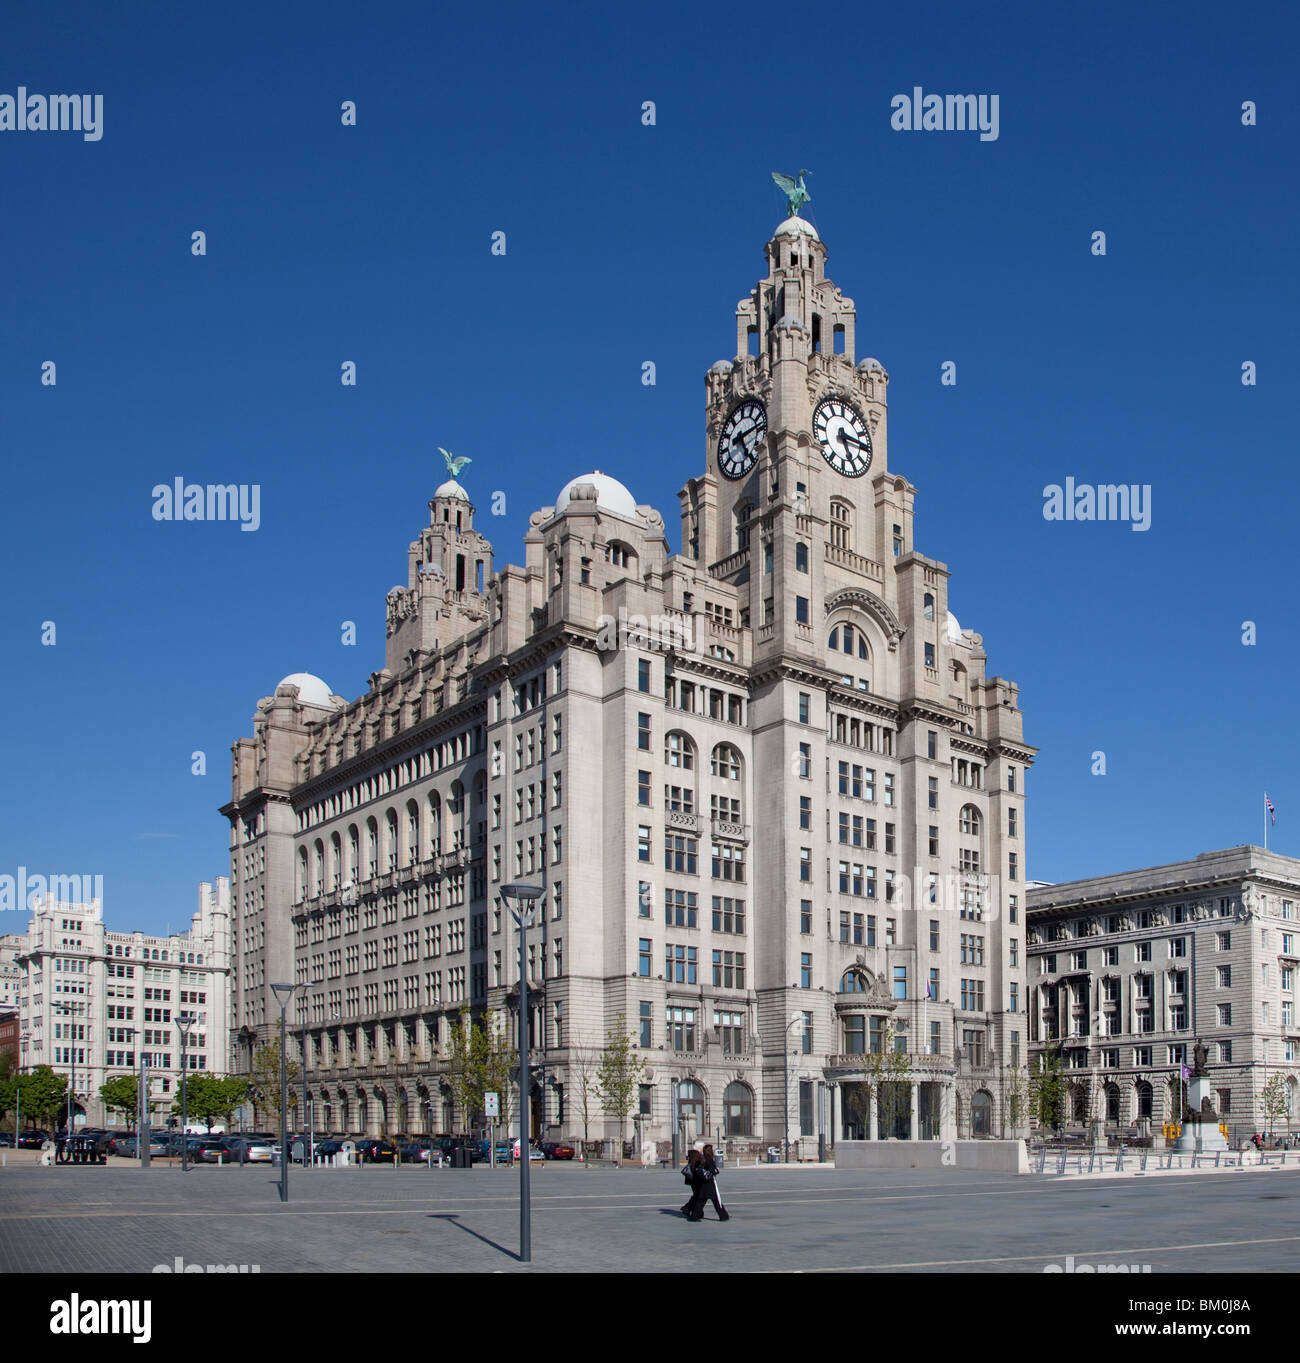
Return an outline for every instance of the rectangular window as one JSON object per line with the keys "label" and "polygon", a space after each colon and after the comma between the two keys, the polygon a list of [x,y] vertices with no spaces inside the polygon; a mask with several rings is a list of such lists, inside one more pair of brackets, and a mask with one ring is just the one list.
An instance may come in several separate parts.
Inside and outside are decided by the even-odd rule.
{"label": "rectangular window", "polygon": [[1010,853],[1008,859],[1008,877],[1010,881],[1016,881],[1018,878],[1018,855],[1014,853]]}
{"label": "rectangular window", "polygon": [[799,802],[799,828],[802,830],[810,830],[811,822],[811,797],[801,796]]}
{"label": "rectangular window", "polygon": [[808,724],[810,721],[810,696],[808,693],[798,692],[798,722],[802,724]]}
{"label": "rectangular window", "polygon": [[811,746],[807,743],[802,742],[798,744],[799,764],[799,777],[807,780],[811,775]]}
{"label": "rectangular window", "polygon": [[796,623],[808,624],[810,619],[808,598],[801,596],[796,596]]}
{"label": "rectangular window", "polygon": [[927,732],[927,757],[932,760],[937,758],[937,732],[931,730]]}
{"label": "rectangular window", "polygon": [[651,973],[651,964],[652,944],[650,939],[639,939],[638,960],[638,975],[648,978]]}
{"label": "rectangular window", "polygon": [[638,885],[638,917],[650,918],[652,909],[652,888],[650,882],[640,881]]}
{"label": "rectangular window", "polygon": [[650,661],[643,659],[638,661],[638,690],[647,694],[650,690]]}
{"label": "rectangular window", "polygon": [[646,770],[638,770],[637,805],[649,806],[651,801],[650,791],[651,773]]}
{"label": "rectangular window", "polygon": [[651,718],[648,713],[638,713],[638,721],[637,744],[638,750],[650,751],[651,728],[650,730]]}
{"label": "rectangular window", "polygon": [[669,926],[688,927],[693,928],[697,927],[698,910],[696,893],[668,888],[665,892],[665,923]]}
{"label": "rectangular window", "polygon": [[884,790],[884,804],[887,806],[893,806],[894,802],[894,775],[891,773],[886,773],[883,778]]}
{"label": "rectangular window", "polygon": [[811,988],[811,953],[801,953],[800,960],[801,964],[800,969],[800,987],[806,989]]}
{"label": "rectangular window", "polygon": [[907,966],[895,966],[892,973],[893,977],[893,998],[903,1000],[907,999]]}
{"label": "rectangular window", "polygon": [[638,846],[638,861],[649,862],[651,858],[651,830],[649,826],[640,825],[637,830]]}
{"label": "rectangular window", "polygon": [[940,949],[940,920],[929,920],[929,950],[937,953]]}
{"label": "rectangular window", "polygon": [[639,1019],[640,1025],[639,1046],[644,1049],[650,1049],[652,1045],[652,1005],[651,1001],[641,1000],[639,1004]]}
{"label": "rectangular window", "polygon": [[812,930],[812,906],[811,901],[805,900],[801,900],[800,913],[800,930],[801,934],[811,934]]}
{"label": "rectangular window", "polygon": [[799,875],[800,881],[806,883],[811,881],[811,848],[800,848],[800,860]]}

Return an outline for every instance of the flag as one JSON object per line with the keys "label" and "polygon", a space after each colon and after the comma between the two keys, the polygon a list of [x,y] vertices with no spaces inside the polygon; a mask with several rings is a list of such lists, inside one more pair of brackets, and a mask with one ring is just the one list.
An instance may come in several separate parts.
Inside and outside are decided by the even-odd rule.
{"label": "flag", "polygon": [[1265,798],[1266,808],[1270,821],[1270,825],[1275,825],[1275,808],[1266,793]]}
{"label": "flag", "polygon": [[1180,1078],[1187,1081],[1191,1076],[1191,1072],[1189,1068],[1185,1063],[1180,1066]]}

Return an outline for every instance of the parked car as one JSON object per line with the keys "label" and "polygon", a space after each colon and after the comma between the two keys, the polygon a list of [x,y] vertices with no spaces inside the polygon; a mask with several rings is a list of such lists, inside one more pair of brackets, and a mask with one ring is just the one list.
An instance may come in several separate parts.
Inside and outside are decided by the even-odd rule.
{"label": "parked car", "polygon": [[397,1159],[397,1147],[393,1142],[385,1139],[366,1137],[356,1141],[356,1156],[361,1163],[394,1163]]}
{"label": "parked car", "polygon": [[[530,1162],[543,1162],[546,1158],[543,1152],[537,1147],[530,1144],[528,1155]],[[520,1143],[517,1138],[511,1145],[511,1159],[518,1161],[520,1158]]]}
{"label": "parked car", "polygon": [[52,1139],[51,1133],[44,1129],[30,1128],[21,1132],[18,1138],[18,1148],[39,1149],[47,1141]]}
{"label": "parked car", "polygon": [[190,1158],[193,1162],[218,1164],[232,1162],[230,1155],[223,1138],[214,1137],[212,1138],[199,1138],[191,1147]]}
{"label": "parked car", "polygon": [[[112,1155],[133,1158],[137,1158],[139,1154],[139,1137],[134,1134],[116,1136],[110,1141],[109,1151]],[[160,1156],[167,1153],[168,1148],[164,1137],[154,1133],[149,1137],[148,1148],[151,1156]]]}
{"label": "parked car", "polygon": [[397,1140],[396,1144],[399,1160],[404,1163],[428,1163],[434,1143],[431,1137],[402,1137]]}
{"label": "parked car", "polygon": [[547,1141],[540,1144],[539,1148],[547,1159],[554,1160],[573,1160],[576,1156],[576,1152],[573,1146],[560,1142]]}
{"label": "parked car", "polygon": [[[495,1159],[497,1163],[507,1163],[510,1157],[510,1142],[503,1138],[495,1141]],[[480,1162],[489,1162],[491,1155],[491,1143],[487,1139],[476,1142]]]}
{"label": "parked car", "polygon": [[230,1162],[251,1163],[269,1163],[274,1161],[278,1154],[278,1147],[270,1138],[249,1134],[222,1138],[220,1144],[227,1153],[227,1158]]}

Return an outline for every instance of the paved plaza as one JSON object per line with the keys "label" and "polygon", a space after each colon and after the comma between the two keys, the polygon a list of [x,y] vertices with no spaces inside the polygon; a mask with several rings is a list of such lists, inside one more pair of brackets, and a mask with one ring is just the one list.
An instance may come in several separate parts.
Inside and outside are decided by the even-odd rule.
{"label": "paved plaza", "polygon": [[14,1160],[0,1175],[0,1272],[149,1272],[159,1264],[257,1265],[260,1272],[772,1272],[805,1271],[1039,1272],[1071,1263],[1150,1265],[1151,1273],[1289,1271],[1300,1241],[1300,1167],[1120,1177],[1008,1176],[947,1169],[876,1172],[813,1167],[727,1169],[719,1186],[734,1219],[690,1224],[677,1214],[686,1189],[675,1171],[554,1164],[533,1168],[532,1265],[518,1263],[518,1171],[514,1169],[291,1169],[289,1204],[278,1202],[275,1168],[262,1167],[128,1168],[115,1160],[106,1166],[40,1168]]}

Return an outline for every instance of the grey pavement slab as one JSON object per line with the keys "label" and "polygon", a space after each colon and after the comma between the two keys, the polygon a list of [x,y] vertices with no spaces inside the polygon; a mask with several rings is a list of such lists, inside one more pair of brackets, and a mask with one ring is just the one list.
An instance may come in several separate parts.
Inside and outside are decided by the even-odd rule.
{"label": "grey pavement slab", "polygon": [[1228,1171],[1161,1179],[1017,1177],[953,1170],[728,1169],[719,1186],[733,1219],[689,1224],[676,1213],[686,1191],[676,1171],[555,1164],[532,1170],[532,1265],[518,1262],[518,1170],[385,1168],[291,1171],[289,1203],[277,1199],[277,1171],[263,1167],[129,1168],[110,1165],[46,1169],[11,1165],[0,1172],[0,1272],[151,1272],[157,1265],[231,1265],[261,1272],[834,1272],[1043,1272],[1048,1265],[1091,1263],[1150,1265],[1151,1273],[1290,1271],[1300,1242],[1300,1180],[1296,1168]]}

